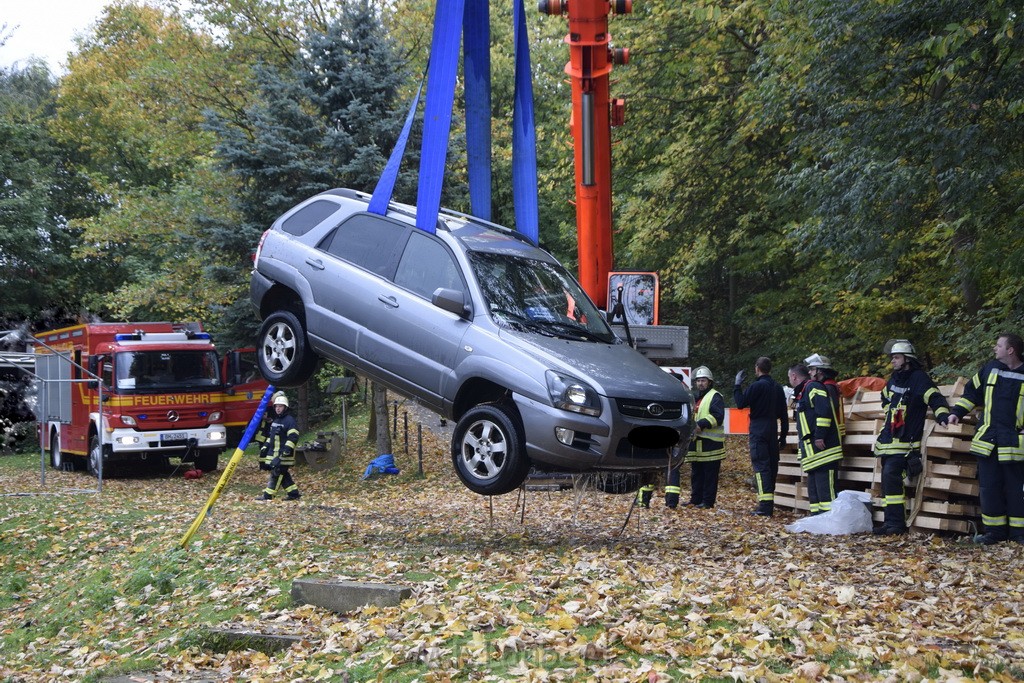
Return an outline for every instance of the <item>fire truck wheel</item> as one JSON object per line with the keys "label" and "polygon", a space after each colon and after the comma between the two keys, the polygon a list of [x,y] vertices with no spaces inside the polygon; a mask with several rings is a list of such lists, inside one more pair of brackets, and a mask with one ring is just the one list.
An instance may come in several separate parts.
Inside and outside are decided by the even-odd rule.
{"label": "fire truck wheel", "polygon": [[95,476],[99,475],[102,457],[102,452],[98,437],[94,434],[90,439],[90,446],[88,460],[88,469],[89,473]]}
{"label": "fire truck wheel", "polygon": [[263,323],[259,333],[258,363],[261,374],[268,382],[278,387],[284,388],[300,386],[310,378],[316,369],[317,357],[309,346],[303,324],[295,314],[289,311],[283,310],[270,314]]}
{"label": "fire truck wheel", "polygon": [[219,463],[219,450],[215,449],[201,449],[195,459],[194,464],[196,468],[201,470],[205,473],[212,472],[218,469]]}
{"label": "fire truck wheel", "polygon": [[66,456],[61,449],[59,433],[55,430],[51,435],[50,446],[50,456],[51,464],[56,470],[65,471],[78,471],[83,469],[83,462],[81,458],[75,457],[70,455]]}
{"label": "fire truck wheel", "polygon": [[55,431],[51,433],[50,442],[50,463],[53,468],[57,470],[65,470],[65,462],[60,448],[59,437],[58,433]]}

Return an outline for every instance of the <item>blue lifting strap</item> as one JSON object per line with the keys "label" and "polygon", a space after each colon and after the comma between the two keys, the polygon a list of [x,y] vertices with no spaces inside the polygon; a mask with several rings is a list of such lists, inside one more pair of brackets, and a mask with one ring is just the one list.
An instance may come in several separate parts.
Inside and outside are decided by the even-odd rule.
{"label": "blue lifting strap", "polygon": [[368,206],[369,212],[385,216],[391,199],[401,163],[418,106],[423,87],[422,78],[407,116],[401,133],[389,158],[384,170],[375,187]]}
{"label": "blue lifting strap", "polygon": [[516,229],[536,245],[539,238],[539,223],[537,189],[536,137],[528,36],[526,30],[525,10],[523,0],[514,0],[515,88],[513,120],[513,195]]}
{"label": "blue lifting strap", "polygon": [[449,136],[464,7],[464,0],[438,0],[435,17],[428,72],[428,87],[425,106],[424,123],[418,184],[416,226],[429,233],[435,233],[439,209]]}
{"label": "blue lifting strap", "polygon": [[470,0],[466,2],[463,23],[464,58],[463,62],[466,121],[467,169],[471,209],[472,214],[487,221],[491,220],[491,95],[490,38],[489,2],[485,0]]}
{"label": "blue lifting strap", "polygon": [[[437,4],[427,77],[428,81],[420,162],[416,226],[427,232],[435,233],[446,161],[459,52],[460,37],[465,40],[465,83],[467,158],[472,213],[485,220],[490,220],[491,210],[490,42],[489,13],[486,2],[467,0],[438,0]],[[536,244],[538,240],[538,224],[536,152],[531,72],[523,0],[515,0],[514,19],[515,53],[515,98],[513,118],[513,196],[517,228]],[[422,89],[422,81],[400,137],[374,190],[367,210],[383,215],[387,210]]]}

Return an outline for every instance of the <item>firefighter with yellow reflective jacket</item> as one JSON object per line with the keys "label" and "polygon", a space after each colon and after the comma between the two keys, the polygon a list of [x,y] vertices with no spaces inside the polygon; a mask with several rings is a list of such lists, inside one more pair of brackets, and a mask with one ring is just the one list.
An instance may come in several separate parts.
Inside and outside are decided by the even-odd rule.
{"label": "firefighter with yellow reflective jacket", "polygon": [[[694,372],[694,398],[696,402],[695,424],[695,435],[690,444],[684,461],[690,464],[691,476],[691,487],[690,500],[682,505],[706,509],[713,508],[716,502],[721,462],[725,457],[725,437],[724,430],[725,402],[722,394],[713,388],[714,378],[709,368],[700,365]],[[679,467],[670,471],[665,491],[665,506],[676,509],[681,492]]]}
{"label": "firefighter with yellow reflective jacket", "polygon": [[976,408],[981,408],[982,416],[971,444],[971,452],[977,456],[981,511],[985,532],[974,537],[974,542],[987,545],[1008,541],[1024,543],[1024,359],[1024,340],[1016,334],[1004,333],[999,336],[993,349],[995,359],[985,364],[966,386],[961,397],[952,408],[949,423],[954,424]]}
{"label": "firefighter with yellow reflective jacket", "polygon": [[296,420],[289,412],[289,400],[283,392],[279,392],[272,398],[272,407],[273,415],[269,421],[265,421],[262,430],[255,440],[261,443],[260,454],[260,469],[271,471],[267,486],[258,498],[262,500],[269,500],[283,492],[289,500],[295,500],[301,497],[297,487],[290,474],[290,468],[295,465],[295,449],[299,436]]}
{"label": "firefighter with yellow reflective jacket", "polygon": [[836,374],[829,359],[816,353],[804,360],[812,376],[804,386],[797,407],[798,432],[800,436],[801,466],[806,475],[810,513],[814,515],[830,511],[836,495],[836,484],[839,462],[842,458],[842,404],[835,378]]}
{"label": "firefighter with yellow reflective jacket", "polygon": [[946,400],[917,358],[913,345],[908,340],[896,340],[888,344],[893,373],[882,391],[881,400],[885,415],[884,424],[873,446],[874,455],[881,458],[882,471],[881,480],[885,503],[883,524],[872,531],[877,535],[899,535],[907,532],[905,502],[904,476],[912,478],[923,473],[921,443],[927,412],[930,406],[937,422],[946,425],[950,412]]}

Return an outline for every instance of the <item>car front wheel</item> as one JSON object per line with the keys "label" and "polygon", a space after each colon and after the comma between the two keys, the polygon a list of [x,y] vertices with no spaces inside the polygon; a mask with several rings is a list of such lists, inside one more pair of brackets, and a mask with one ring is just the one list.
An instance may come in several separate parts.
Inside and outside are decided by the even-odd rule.
{"label": "car front wheel", "polygon": [[295,387],[303,384],[311,377],[316,368],[317,358],[310,348],[303,325],[295,314],[289,311],[279,311],[268,316],[262,325],[259,334],[259,344],[258,361],[261,374],[270,383],[278,387]]}
{"label": "car front wheel", "polygon": [[484,404],[471,409],[460,419],[453,436],[452,447],[453,464],[460,479],[467,488],[476,493],[484,495],[501,495],[517,489],[526,479],[531,462],[525,453],[525,442],[516,412],[505,404]]}

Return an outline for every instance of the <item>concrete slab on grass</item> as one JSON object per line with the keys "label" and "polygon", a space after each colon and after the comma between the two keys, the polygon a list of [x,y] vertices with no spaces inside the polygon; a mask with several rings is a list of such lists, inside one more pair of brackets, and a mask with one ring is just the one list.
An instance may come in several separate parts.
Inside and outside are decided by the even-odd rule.
{"label": "concrete slab on grass", "polygon": [[383,607],[398,606],[402,600],[411,597],[411,587],[390,584],[301,578],[293,581],[291,595],[293,602],[297,604],[310,604],[341,614],[352,612],[366,605],[373,605]]}
{"label": "concrete slab on grass", "polygon": [[301,642],[301,637],[288,634],[275,634],[236,629],[208,628],[204,644],[209,648],[217,652],[226,652],[231,650],[250,649],[269,654],[288,649],[294,644]]}

